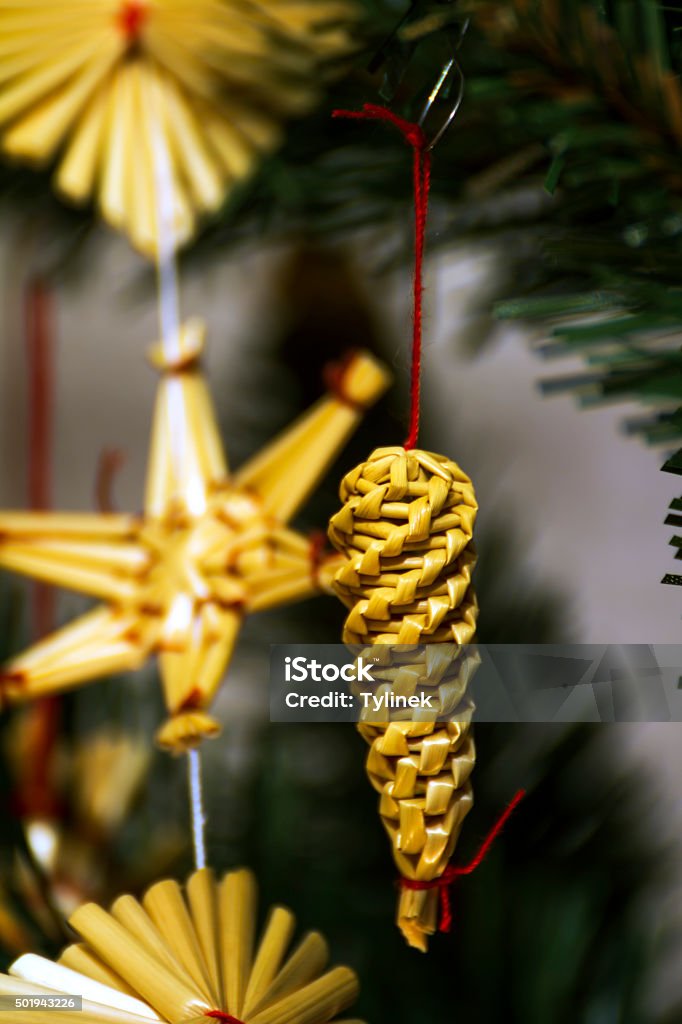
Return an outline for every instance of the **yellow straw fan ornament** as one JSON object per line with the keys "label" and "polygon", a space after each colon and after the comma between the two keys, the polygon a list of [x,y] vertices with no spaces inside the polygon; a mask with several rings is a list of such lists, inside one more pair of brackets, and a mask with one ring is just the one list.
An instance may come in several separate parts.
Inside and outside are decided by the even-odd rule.
{"label": "yellow straw fan ornament", "polygon": [[[464,818],[473,804],[469,777],[475,764],[475,750],[470,728],[470,709],[462,708],[466,686],[478,658],[461,649],[474,639],[478,609],[470,579],[476,556],[471,541],[477,505],[471,481],[456,464],[441,455],[398,447],[379,449],[342,479],[340,494],[344,507],[330,519],[329,539],[347,558],[334,577],[334,589],[349,610],[342,639],[349,645],[401,645],[403,650],[378,655],[377,687],[410,694],[418,687],[432,686],[437,696],[433,711],[410,711],[410,719],[380,723],[361,722],[358,729],[370,746],[366,768],[372,785],[380,794],[380,813],[391,842],[394,858],[403,880],[398,905],[398,924],[409,944],[424,951],[438,923],[438,886],[429,884],[442,877],[454,850]],[[411,645],[439,645],[419,655]],[[410,883],[426,883],[425,888],[409,887]],[[382,667],[388,681],[382,684]]]}
{"label": "yellow straw fan ornament", "polygon": [[155,347],[151,358],[162,375],[154,415],[144,508],[142,515],[0,512],[0,567],[98,598],[103,603],[8,663],[0,675],[0,695],[13,702],[59,692],[101,676],[137,669],[152,655],[158,655],[165,700],[170,717],[156,735],[160,745],[179,754],[218,732],[217,722],[206,713],[221,683],[245,615],[304,598],[329,587],[339,558],[321,562],[318,543],[287,527],[360,420],[364,410],[388,387],[388,373],[367,354],[354,354],[333,376],[333,388],[314,407],[235,474],[229,473],[210,396],[200,364],[205,331],[202,321],[190,320],[171,344]]}
{"label": "yellow straw fan ornament", "polygon": [[233,185],[253,172],[261,156],[279,144],[283,119],[307,111],[317,100],[324,63],[351,50],[350,28],[358,10],[347,0],[115,0],[0,0],[0,134],[7,156],[37,165],[55,164],[55,188],[75,204],[95,200],[104,218],[149,257],[157,254],[162,235],[158,209],[159,193],[165,193],[166,234],[178,246],[192,237],[198,216],[219,209]]}
{"label": "yellow straw fan ornament", "polygon": [[[296,921],[288,908],[272,907],[260,939],[256,942],[256,887],[253,875],[247,870],[232,871],[218,882],[208,868],[191,874],[184,891],[175,881],[165,880],[152,885],[140,902],[127,894],[116,899],[108,912],[95,904],[84,904],[69,919],[82,941],[65,949],[57,964],[34,955],[24,955],[10,967],[10,975],[0,975],[0,995],[20,998],[22,1003],[44,1001],[45,1007],[23,1009],[17,1015],[24,1024],[52,1024],[55,1011],[46,1007],[61,996],[66,1007],[57,1014],[61,1024],[211,1024],[327,1024],[355,1000],[359,988],[355,972],[344,966],[328,969],[328,946],[320,932],[310,932],[290,951]],[[82,1009],[68,1009],[69,996],[82,996]],[[346,1020],[337,1024],[361,1024]]]}

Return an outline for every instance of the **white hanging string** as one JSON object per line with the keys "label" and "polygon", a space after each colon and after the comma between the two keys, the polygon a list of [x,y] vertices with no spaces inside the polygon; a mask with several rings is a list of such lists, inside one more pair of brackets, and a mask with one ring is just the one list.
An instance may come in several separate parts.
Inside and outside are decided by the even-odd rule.
{"label": "white hanging string", "polygon": [[[153,115],[151,119],[153,135],[152,144],[156,185],[158,233],[157,281],[158,289],[158,311],[161,343],[167,362],[172,365],[181,354],[180,335],[180,305],[174,222],[175,211],[172,166],[161,127],[162,108],[159,93],[155,90]],[[176,490],[184,483],[189,425],[180,381],[171,376],[167,381],[169,427]],[[201,756],[199,750],[193,748],[187,755],[188,786],[195,869],[200,870],[206,866],[205,832],[206,820],[203,797]],[[183,498],[191,512],[199,515],[203,510],[202,494],[182,493]]]}
{"label": "white hanging string", "polygon": [[[158,301],[158,313],[161,343],[167,362],[172,365],[181,354],[181,328],[179,286],[176,255],[175,218],[175,202],[172,165],[162,127],[163,108],[158,83],[155,84],[151,114],[152,136],[152,150],[156,185],[158,249],[157,263]],[[175,487],[179,488],[186,474],[187,458],[187,441],[189,425],[180,381],[171,376],[167,382],[168,409],[172,459],[174,463]],[[195,514],[200,514],[206,509],[202,493],[188,486],[182,496],[189,510]]]}
{"label": "white hanging string", "polygon": [[203,797],[202,770],[201,756],[199,749],[191,749],[187,756],[188,778],[188,785],[190,797],[191,820],[195,867],[197,871],[206,867],[205,830],[206,820]]}

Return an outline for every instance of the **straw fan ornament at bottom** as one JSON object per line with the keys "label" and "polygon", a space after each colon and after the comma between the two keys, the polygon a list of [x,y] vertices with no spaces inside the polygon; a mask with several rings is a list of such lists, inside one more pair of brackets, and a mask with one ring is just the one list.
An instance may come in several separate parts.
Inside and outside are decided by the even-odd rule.
{"label": "straw fan ornament at bottom", "polygon": [[82,996],[82,1010],[55,1010],[44,1008],[21,1010],[21,1024],[102,1024],[148,1024],[161,1021],[170,1024],[209,1024],[210,1020],[230,1024],[354,1024],[361,1022],[335,1019],[357,998],[358,982],[355,973],[344,965],[328,969],[328,946],[320,932],[310,932],[290,951],[295,925],[294,914],[279,905],[271,909],[259,941],[256,943],[257,893],[254,877],[248,870],[232,871],[218,882],[208,868],[191,874],[184,891],[176,881],[165,880],[152,885],[140,902],[128,894],[116,899],[108,912],[94,903],[81,906],[69,920],[83,941],[68,947],[56,963],[34,955],[24,955],[11,966],[9,975],[0,975],[0,995],[26,1000],[60,996]]}

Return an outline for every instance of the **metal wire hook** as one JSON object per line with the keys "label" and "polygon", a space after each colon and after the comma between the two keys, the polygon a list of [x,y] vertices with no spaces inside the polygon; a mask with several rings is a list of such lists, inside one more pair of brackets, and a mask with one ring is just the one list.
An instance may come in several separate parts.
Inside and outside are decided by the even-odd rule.
{"label": "metal wire hook", "polygon": [[465,80],[461,67],[453,56],[444,66],[438,79],[427,99],[417,124],[422,127],[435,101],[453,72],[456,74],[459,85],[457,94],[447,117],[435,135],[426,147],[426,151],[432,151],[444,135],[454,120],[460,108],[464,96]]}
{"label": "metal wire hook", "polygon": [[[459,110],[463,99],[465,86],[465,78],[462,70],[454,55],[444,66],[437,81],[427,99],[418,122],[421,128],[422,127],[435,101],[452,74],[456,74],[458,82],[458,90],[448,116],[436,134],[427,146],[427,151],[431,151],[438,143],[451,125]],[[457,36],[453,43],[453,48],[455,52],[461,45],[469,27],[470,19],[466,18],[462,23]]]}

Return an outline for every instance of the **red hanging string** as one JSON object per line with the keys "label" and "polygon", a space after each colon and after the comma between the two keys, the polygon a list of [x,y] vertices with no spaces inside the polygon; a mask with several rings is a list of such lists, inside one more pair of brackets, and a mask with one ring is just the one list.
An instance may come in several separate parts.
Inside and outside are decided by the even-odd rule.
{"label": "red hanging string", "polygon": [[519,789],[493,826],[470,862],[465,865],[449,865],[440,877],[427,881],[409,879],[402,877],[399,885],[404,889],[423,891],[438,888],[440,893],[441,911],[441,916],[439,928],[440,932],[449,932],[452,924],[452,913],[450,893],[450,888],[458,876],[470,874],[475,871],[484,859],[498,836],[518,805],[526,794],[525,790]]}
{"label": "red hanging string", "polygon": [[[51,449],[54,395],[53,341],[52,334],[53,311],[50,291],[43,278],[35,277],[30,280],[26,288],[24,316],[28,378],[28,474],[27,495],[29,507],[36,511],[47,511],[51,505],[52,483]],[[33,629],[39,639],[52,628],[54,612],[54,590],[39,583],[34,590],[33,613]]]}
{"label": "red hanging string", "polygon": [[375,104],[364,104],[361,111],[334,110],[332,116],[354,119],[383,121],[394,125],[413,149],[413,173],[415,220],[415,253],[413,283],[413,332],[411,366],[411,388],[409,432],[404,444],[404,449],[411,450],[417,446],[419,429],[423,306],[423,260],[430,185],[431,163],[428,138],[419,124],[404,120],[388,109]]}
{"label": "red hanging string", "polygon": [[223,1024],[243,1024],[240,1020],[226,1012],[219,1010],[209,1010],[204,1015],[205,1017],[214,1019],[219,1021]]}
{"label": "red hanging string", "polygon": [[[54,379],[54,314],[51,290],[43,278],[35,276],[28,281],[24,294],[24,329],[26,350],[28,423],[27,452],[28,469],[27,492],[28,505],[33,511],[45,511],[50,508],[52,497],[52,445],[55,384]],[[58,810],[58,802],[52,783],[54,752],[59,730],[60,708],[59,698],[47,697],[34,704],[27,716],[28,745],[32,755],[27,761],[17,800],[21,814],[52,817]],[[54,627],[55,609],[54,589],[37,582],[32,589],[31,626],[35,639],[41,639]]]}

